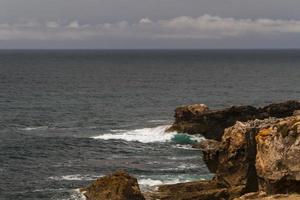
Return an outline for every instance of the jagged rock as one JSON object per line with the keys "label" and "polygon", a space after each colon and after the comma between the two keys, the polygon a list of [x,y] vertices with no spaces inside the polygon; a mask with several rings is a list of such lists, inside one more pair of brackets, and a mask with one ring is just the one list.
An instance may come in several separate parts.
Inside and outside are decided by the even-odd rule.
{"label": "jagged rock", "polygon": [[[234,198],[230,189],[240,187],[240,195],[251,192],[262,191],[271,194],[286,193],[291,192],[300,193],[300,164],[298,160],[300,153],[300,115],[284,118],[272,118],[261,120],[256,120],[245,122],[238,122],[233,126],[225,129],[221,142],[209,140],[201,143],[196,146],[203,150],[203,158],[211,172],[215,172],[215,179],[226,186],[230,195],[230,199]],[[211,167],[215,164],[215,168]],[[238,194],[235,191],[234,195]]]}
{"label": "jagged rock", "polygon": [[86,196],[87,200],[145,200],[144,196],[141,194],[139,186],[136,178],[132,177],[125,172],[123,171],[118,171],[113,174],[98,179],[89,186],[88,187],[81,190],[84,194]]}
{"label": "jagged rock", "polygon": [[258,191],[259,188],[255,165],[256,161],[256,142],[255,138],[260,129],[267,127],[271,124],[277,123],[280,119],[272,118],[262,120],[256,120],[245,122],[238,122],[233,126],[225,129],[221,142],[210,140],[203,141],[196,147],[201,149],[203,153],[203,159],[211,172],[215,173],[215,179],[220,183],[226,185],[230,196],[229,199],[233,199],[246,193]]}
{"label": "jagged rock", "polygon": [[288,101],[283,103],[271,104],[265,107],[261,108],[256,108],[252,106],[235,106],[228,108],[220,110],[210,110],[204,105],[200,104],[185,106],[178,107],[175,111],[175,123],[166,131],[174,131],[191,134],[201,134],[208,139],[221,140],[224,129],[234,125],[236,121],[240,121],[245,122],[249,120],[259,119],[263,119],[271,117],[275,117],[280,118],[285,117],[292,116],[295,110],[300,110],[300,102],[296,101]]}
{"label": "jagged rock", "polygon": [[260,189],[270,194],[295,192],[300,193],[300,161],[299,163],[300,155],[300,115],[297,116],[281,119],[278,123],[270,124],[269,127],[264,128],[259,131],[256,137],[257,147],[256,168],[260,183]]}
{"label": "jagged rock", "polygon": [[240,186],[241,188],[240,195],[246,193],[250,192],[254,192],[258,190],[258,184],[256,172],[255,167],[256,149],[255,136],[258,131],[256,127],[263,123],[259,120],[257,120],[252,122],[248,123],[237,122],[235,125],[229,128],[225,129],[221,144],[219,145],[219,149],[215,151],[214,156],[217,152],[218,158],[218,167],[216,171],[216,179],[221,182],[225,183],[229,188]]}

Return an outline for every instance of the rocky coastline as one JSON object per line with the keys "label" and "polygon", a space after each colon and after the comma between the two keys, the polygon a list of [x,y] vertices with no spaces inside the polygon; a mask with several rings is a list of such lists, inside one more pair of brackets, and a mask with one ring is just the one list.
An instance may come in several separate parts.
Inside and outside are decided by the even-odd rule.
{"label": "rocky coastline", "polygon": [[300,199],[300,101],[288,101],[283,103],[271,104],[262,108],[257,108],[250,106],[235,106],[219,110],[211,110],[204,104],[181,106],[175,110],[175,123],[167,130],[190,134],[202,134],[206,139],[193,146],[202,151],[204,161],[210,171],[215,174],[213,180],[198,181],[168,185],[161,185],[155,190],[142,194],[140,190],[136,179],[122,171],[101,178],[82,190],[88,200],[102,200],[106,199],[115,200],[209,200],[280,199]]}

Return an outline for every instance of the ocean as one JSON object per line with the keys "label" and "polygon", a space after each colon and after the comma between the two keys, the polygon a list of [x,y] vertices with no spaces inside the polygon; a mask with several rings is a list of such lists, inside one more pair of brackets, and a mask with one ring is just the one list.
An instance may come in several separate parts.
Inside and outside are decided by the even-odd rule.
{"label": "ocean", "polygon": [[181,105],[200,103],[207,104],[212,110],[235,105],[248,105],[261,106],[290,99],[300,99],[300,50],[0,50],[0,199],[29,200],[41,199],[64,200],[84,199],[82,195],[78,192],[78,188],[85,187],[97,178],[119,169],[123,169],[136,176],[143,191],[152,186],[164,183],[174,183],[202,179],[208,179],[212,177],[202,160],[200,151],[191,148],[190,142],[205,139],[199,135],[191,137],[186,141],[182,141],[175,137],[179,133],[165,133],[164,131],[173,121],[174,109]]}

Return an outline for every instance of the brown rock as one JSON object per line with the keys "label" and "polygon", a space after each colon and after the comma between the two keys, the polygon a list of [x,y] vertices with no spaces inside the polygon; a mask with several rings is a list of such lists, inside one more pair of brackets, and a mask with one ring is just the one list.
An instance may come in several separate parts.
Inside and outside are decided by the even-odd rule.
{"label": "brown rock", "polygon": [[[245,122],[238,122],[233,126],[225,129],[221,142],[213,141],[209,140],[197,145],[198,148],[202,149],[204,161],[208,164],[209,169],[216,174],[215,178],[219,183],[223,183],[227,188],[231,199],[233,194],[238,196],[236,192],[232,192],[232,188],[241,187],[240,195],[251,192],[263,191],[268,194],[289,193],[289,192],[300,193],[300,163],[298,159],[300,154],[300,116],[293,116],[281,119],[275,118],[271,118],[263,120],[257,120]],[[211,166],[209,165],[215,165],[215,168]]]}
{"label": "brown rock", "polygon": [[98,179],[89,186],[88,187],[81,190],[84,194],[86,196],[87,200],[143,200],[145,199],[143,195],[141,194],[137,179],[130,176],[125,172],[123,171],[119,171],[115,173]]}
{"label": "brown rock", "polygon": [[159,186],[158,190],[154,193],[152,194],[151,198],[148,199],[150,200],[157,200],[155,199],[164,200],[224,200],[228,199],[229,195],[227,190],[224,185],[220,184],[215,181],[196,181],[192,182],[186,183],[181,183],[170,185],[165,185]]}
{"label": "brown rock", "polygon": [[249,193],[237,198],[233,199],[236,200],[300,200],[300,195],[298,194],[281,194],[271,195],[269,196],[265,193]]}
{"label": "brown rock", "polygon": [[257,173],[259,177],[261,190],[271,194],[295,192],[300,193],[300,161],[299,163],[300,155],[300,115],[297,116],[281,119],[278,123],[270,124],[268,128],[261,129],[256,137],[257,145],[256,167]]}
{"label": "brown rock", "polygon": [[[210,171],[216,174],[215,178],[219,183],[223,183],[228,189],[230,195],[230,199],[234,198],[246,193],[258,191],[259,188],[255,165],[256,161],[256,142],[255,138],[259,130],[269,126],[269,124],[278,122],[280,120],[273,118],[269,118],[271,119],[248,121],[249,122],[238,122],[233,126],[225,129],[221,142],[210,140],[204,141],[196,146],[201,149],[203,153],[203,159],[207,164]],[[236,191],[237,187],[240,190]]]}
{"label": "brown rock", "polygon": [[287,102],[275,104],[271,104],[265,107],[261,108],[257,108],[250,106],[235,106],[228,108],[220,110],[210,110],[206,109],[207,106],[192,105],[188,106],[181,106],[175,110],[175,121],[173,125],[167,131],[176,131],[184,133],[193,134],[201,134],[208,139],[221,140],[224,129],[234,125],[236,121],[240,121],[245,122],[249,120],[259,119],[263,119],[271,117],[285,117],[292,116],[294,111],[300,109],[300,102],[296,101],[287,101]]}
{"label": "brown rock", "polygon": [[193,148],[196,148],[202,150],[203,156],[202,155],[203,160],[206,164],[211,173],[216,173],[216,172],[218,168],[219,160],[219,153],[220,145],[221,143],[215,140],[211,140],[207,139],[202,141],[201,142],[194,145],[193,144]]}
{"label": "brown rock", "polygon": [[216,179],[221,182],[225,183],[229,188],[241,186],[240,195],[245,193],[252,192],[256,192],[258,189],[258,182],[255,167],[256,149],[255,136],[258,131],[257,127],[262,123],[259,119],[248,123],[237,122],[235,125],[229,128],[225,129],[222,141],[217,152],[218,156],[218,167],[216,171]]}

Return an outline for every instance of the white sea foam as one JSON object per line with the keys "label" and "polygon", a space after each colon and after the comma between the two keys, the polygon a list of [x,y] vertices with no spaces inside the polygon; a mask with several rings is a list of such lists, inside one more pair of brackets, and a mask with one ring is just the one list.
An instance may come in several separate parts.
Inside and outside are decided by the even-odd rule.
{"label": "white sea foam", "polygon": [[166,180],[159,180],[148,178],[144,179],[139,179],[138,181],[139,185],[144,186],[151,186],[149,187],[165,184],[163,185],[169,184],[173,184],[187,182],[192,181],[192,178],[191,180],[185,179],[187,180],[182,180],[178,178]]}
{"label": "white sea foam", "polygon": [[170,122],[170,120],[150,120],[147,122],[152,123],[163,123]]}
{"label": "white sea foam", "polygon": [[22,128],[21,130],[27,131],[38,130],[44,130],[48,129],[48,126],[40,126],[38,127],[30,127]]}
{"label": "white sea foam", "polygon": [[125,131],[121,130],[120,132],[110,133],[92,137],[92,138],[96,139],[109,140],[117,140],[134,141],[138,141],[144,143],[165,142],[170,141],[173,137],[173,136],[177,134],[176,132],[170,132],[166,133],[165,130],[171,126],[167,125],[164,125],[166,126],[160,126],[153,128],[148,128],[138,129],[127,131]]}
{"label": "white sea foam", "polygon": [[173,146],[173,147],[186,150],[200,151],[201,150],[192,147],[192,145],[186,145],[176,144],[174,145]]}
{"label": "white sea foam", "polygon": [[50,179],[59,181],[63,180],[72,181],[78,181],[83,180],[87,181],[94,180],[100,177],[100,176],[83,175],[79,174],[72,174],[74,175],[70,175],[56,176],[52,176],[48,178]]}
{"label": "white sea foam", "polygon": [[159,180],[154,180],[149,178],[147,179],[142,179],[138,180],[139,185],[148,186],[154,186],[163,184],[163,181]]}
{"label": "white sea foam", "polygon": [[194,155],[196,156],[184,156],[180,157],[174,156],[170,157],[172,156],[167,157],[168,160],[177,160],[181,161],[194,159],[198,159],[199,157],[199,155]]}
{"label": "white sea foam", "polygon": [[76,189],[72,190],[70,197],[70,198],[66,199],[69,200],[86,200],[86,199],[83,193],[79,191],[81,190],[79,189]]}

